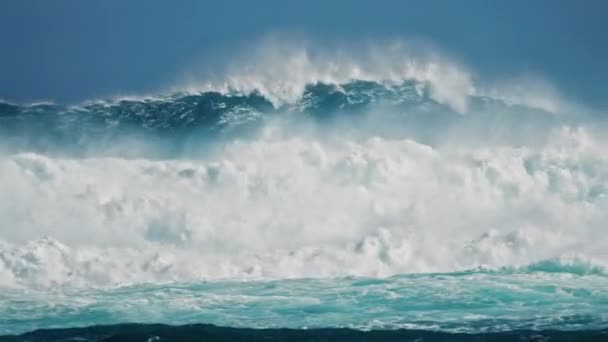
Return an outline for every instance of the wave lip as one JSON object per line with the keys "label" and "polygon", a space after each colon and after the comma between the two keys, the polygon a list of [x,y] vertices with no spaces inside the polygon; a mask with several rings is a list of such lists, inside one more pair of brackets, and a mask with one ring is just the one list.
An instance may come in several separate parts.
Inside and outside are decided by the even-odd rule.
{"label": "wave lip", "polygon": [[270,37],[241,55],[232,56],[232,60],[217,77],[206,77],[204,83],[194,79],[187,88],[196,92],[205,91],[215,91],[228,92],[234,90],[247,93],[254,91],[258,91],[277,105],[296,102],[308,85],[317,83],[336,84],[345,84],[356,80],[397,85],[405,80],[412,80],[427,85],[430,97],[435,101],[445,105],[458,112],[466,112],[468,95],[475,93],[471,75],[460,65],[429,51],[414,53],[410,46],[401,41],[367,44],[363,49],[337,45],[332,49],[324,49],[305,41],[286,40],[281,37]]}

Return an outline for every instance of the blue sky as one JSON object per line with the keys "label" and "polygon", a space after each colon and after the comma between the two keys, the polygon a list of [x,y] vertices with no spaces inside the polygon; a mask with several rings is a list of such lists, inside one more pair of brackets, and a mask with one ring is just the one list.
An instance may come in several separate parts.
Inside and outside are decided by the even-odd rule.
{"label": "blue sky", "polygon": [[15,101],[53,100],[60,102],[76,102],[89,98],[128,93],[135,94],[159,89],[176,78],[186,65],[205,62],[215,51],[256,39],[271,32],[304,32],[310,36],[354,41],[362,37],[402,37],[428,40],[463,60],[480,74],[492,78],[527,72],[544,75],[566,93],[584,102],[605,107],[608,103],[606,81],[608,77],[608,19],[608,1],[596,0],[487,0],[363,1],[359,0],[339,1],[315,0],[302,1],[270,0],[263,1],[231,0],[216,1],[54,0],[3,0],[0,4],[0,98]]}

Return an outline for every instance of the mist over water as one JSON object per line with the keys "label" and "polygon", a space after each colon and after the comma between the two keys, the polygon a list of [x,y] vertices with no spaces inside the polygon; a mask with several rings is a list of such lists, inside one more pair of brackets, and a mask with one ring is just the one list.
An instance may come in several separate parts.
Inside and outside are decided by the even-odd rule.
{"label": "mist over water", "polygon": [[[360,55],[278,46],[274,42],[229,66],[223,77],[193,84],[166,96],[93,101],[78,105],[0,103],[0,226],[0,301],[17,316],[11,324],[0,323],[0,333],[21,332],[40,326],[60,327],[61,308],[73,308],[84,325],[139,320],[148,322],[185,323],[204,320],[210,323],[260,327],[347,326],[361,329],[395,327],[466,331],[595,327],[606,327],[608,244],[605,228],[608,221],[608,160],[602,122],[555,92],[525,92],[526,85],[481,88],[468,70],[434,54],[411,56],[402,44],[371,48]],[[147,311],[137,298],[139,291],[152,291],[158,310]],[[300,326],[296,323],[313,301],[320,318]],[[357,307],[381,308],[377,315],[349,315]],[[25,310],[18,304],[25,299],[42,304],[42,310]],[[453,298],[446,301],[438,284],[453,284]],[[130,302],[134,311],[116,312],[116,301]],[[422,295],[427,306],[405,315]],[[278,293],[250,288],[270,284]],[[212,284],[227,285],[227,293]],[[271,312],[258,312],[259,307],[269,307]],[[463,312],[472,315],[460,322]]]}

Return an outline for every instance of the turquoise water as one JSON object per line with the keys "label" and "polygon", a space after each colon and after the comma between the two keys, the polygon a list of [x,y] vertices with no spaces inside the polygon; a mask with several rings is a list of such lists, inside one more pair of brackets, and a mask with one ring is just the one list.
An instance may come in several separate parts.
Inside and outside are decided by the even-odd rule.
{"label": "turquoise water", "polygon": [[608,277],[601,274],[554,273],[533,271],[529,272],[471,272],[398,276],[383,279],[361,278],[346,278],[327,280],[311,279],[235,282],[226,281],[156,285],[140,285],[101,290],[64,291],[60,290],[46,291],[4,289],[0,295],[0,301],[4,304],[0,309],[0,335],[21,333],[40,328],[55,328],[131,322],[180,324],[204,322],[224,326],[260,328],[290,327],[297,328],[346,327],[364,330],[377,329],[417,329],[453,332],[481,333],[524,329],[545,330],[590,330],[608,327]]}

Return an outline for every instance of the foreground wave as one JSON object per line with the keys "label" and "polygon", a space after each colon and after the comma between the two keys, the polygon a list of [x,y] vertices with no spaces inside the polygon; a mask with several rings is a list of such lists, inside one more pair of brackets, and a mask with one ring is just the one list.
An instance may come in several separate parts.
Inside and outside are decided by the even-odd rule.
{"label": "foreground wave", "polygon": [[431,341],[587,341],[605,341],[608,337],[608,330],[559,331],[555,330],[538,331],[524,330],[503,332],[470,334],[464,333],[451,333],[416,330],[391,330],[361,331],[349,329],[328,328],[324,329],[253,329],[222,327],[202,324],[175,326],[156,324],[117,324],[119,325],[94,326],[83,328],[52,329],[38,330],[16,336],[0,336],[0,341],[142,341],[275,341]]}

